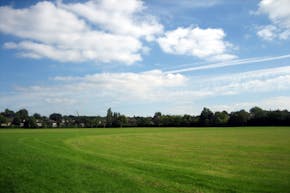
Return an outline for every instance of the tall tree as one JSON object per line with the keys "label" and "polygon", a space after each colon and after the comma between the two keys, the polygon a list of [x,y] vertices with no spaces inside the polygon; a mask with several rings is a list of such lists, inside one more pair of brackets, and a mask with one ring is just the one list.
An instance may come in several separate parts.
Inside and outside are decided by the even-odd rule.
{"label": "tall tree", "polygon": [[29,116],[29,114],[27,110],[25,109],[20,109],[20,110],[16,112],[16,116],[22,121],[20,122],[25,122],[25,120],[27,120]]}
{"label": "tall tree", "polygon": [[160,125],[161,127],[161,116],[162,116],[161,112],[157,112],[154,114],[153,121],[154,125],[159,127]]}
{"label": "tall tree", "polygon": [[107,111],[106,120],[106,127],[112,127],[113,119],[113,114],[111,109],[110,107]]}
{"label": "tall tree", "polygon": [[254,107],[250,109],[250,117],[249,124],[252,125],[267,125],[267,112],[262,109],[258,107]]}
{"label": "tall tree", "polygon": [[210,126],[212,124],[213,120],[213,115],[214,115],[212,111],[211,110],[207,108],[203,108],[203,109],[200,116],[200,122],[202,126]]}

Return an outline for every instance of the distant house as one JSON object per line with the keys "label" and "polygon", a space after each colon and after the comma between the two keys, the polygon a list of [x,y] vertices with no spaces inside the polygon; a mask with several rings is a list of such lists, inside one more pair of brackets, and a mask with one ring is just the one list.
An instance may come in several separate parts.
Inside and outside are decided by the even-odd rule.
{"label": "distant house", "polygon": [[0,127],[1,126],[2,127],[7,127],[11,126],[11,122],[6,122],[8,123],[1,123]]}
{"label": "distant house", "polygon": [[52,127],[56,128],[57,127],[57,123],[56,122],[52,122]]}
{"label": "distant house", "polygon": [[42,127],[43,123],[42,125],[42,122],[36,122],[36,124],[38,127]]}

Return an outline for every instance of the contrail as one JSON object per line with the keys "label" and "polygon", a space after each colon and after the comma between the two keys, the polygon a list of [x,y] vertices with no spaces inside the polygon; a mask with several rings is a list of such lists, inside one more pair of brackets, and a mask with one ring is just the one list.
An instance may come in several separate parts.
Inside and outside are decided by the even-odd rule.
{"label": "contrail", "polygon": [[277,56],[271,57],[251,58],[242,59],[216,63],[206,65],[202,66],[198,66],[186,68],[180,69],[175,70],[165,71],[165,73],[179,73],[193,71],[208,69],[221,68],[221,67],[234,66],[243,64],[258,63],[268,61],[279,60],[287,58],[290,58],[290,54],[288,54],[286,55]]}

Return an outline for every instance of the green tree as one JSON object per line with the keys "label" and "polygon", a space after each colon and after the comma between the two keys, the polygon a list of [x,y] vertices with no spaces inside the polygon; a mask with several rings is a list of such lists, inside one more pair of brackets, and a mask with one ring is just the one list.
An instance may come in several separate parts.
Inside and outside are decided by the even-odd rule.
{"label": "green tree", "polygon": [[42,117],[41,116],[39,113],[35,113],[34,115],[33,113],[33,117],[37,120],[41,120]]}
{"label": "green tree", "polygon": [[15,112],[11,110],[7,109],[5,109],[5,111],[1,114],[4,116],[9,119],[13,119],[15,116]]}
{"label": "green tree", "polygon": [[161,127],[161,116],[162,116],[161,112],[156,112],[153,117],[153,121],[154,125],[159,127],[160,125]]}
{"label": "green tree", "polygon": [[212,111],[211,110],[207,108],[203,108],[203,109],[200,116],[200,122],[202,126],[210,126],[212,124],[213,120],[213,115],[214,115]]}
{"label": "green tree", "polygon": [[34,117],[30,117],[25,121],[24,126],[24,128],[37,128],[38,127],[36,123],[36,121]]}
{"label": "green tree", "polygon": [[3,124],[6,124],[7,122],[7,118],[1,114],[0,115],[0,127],[2,123]]}
{"label": "green tree", "polygon": [[113,119],[113,114],[111,109],[110,107],[107,111],[106,120],[106,127],[112,127]]}
{"label": "green tree", "polygon": [[239,110],[241,111],[233,112],[230,114],[229,124],[235,126],[243,126],[247,125],[248,119],[249,121],[250,114],[244,110]]}
{"label": "green tree", "polygon": [[193,117],[190,115],[184,115],[182,118],[182,126],[191,126],[192,125]]}
{"label": "green tree", "polygon": [[52,113],[49,117],[49,119],[55,121],[56,122],[58,127],[59,127],[61,122],[62,122],[62,115],[58,113]]}
{"label": "green tree", "polygon": [[15,116],[12,121],[12,125],[18,127],[20,127],[20,125],[22,122],[20,118],[18,117],[20,116]]}
{"label": "green tree", "polygon": [[258,107],[254,107],[250,109],[250,118],[249,123],[252,125],[267,125],[267,119],[268,121],[267,112],[262,109]]}
{"label": "green tree", "polygon": [[122,127],[128,123],[128,120],[126,116],[124,115],[120,115],[118,118],[120,123],[120,127]]}
{"label": "green tree", "polygon": [[27,120],[29,116],[29,114],[27,110],[25,109],[20,109],[20,110],[16,112],[16,116],[22,121],[20,122],[25,122],[25,120]]}
{"label": "green tree", "polygon": [[[136,122],[136,126],[140,127],[144,127],[151,126],[153,125],[152,118],[153,117],[135,117]],[[134,126],[135,125],[131,125],[130,120],[132,119],[128,118],[127,117],[128,123],[130,126]]]}
{"label": "green tree", "polygon": [[221,111],[223,112],[215,112],[214,115],[213,121],[215,126],[222,126],[227,125],[228,122],[230,117],[228,113],[225,111]]}

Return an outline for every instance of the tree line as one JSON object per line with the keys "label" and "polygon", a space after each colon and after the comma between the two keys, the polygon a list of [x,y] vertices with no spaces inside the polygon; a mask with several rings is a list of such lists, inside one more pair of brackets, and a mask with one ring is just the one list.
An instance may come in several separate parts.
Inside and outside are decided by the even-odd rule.
{"label": "tree line", "polygon": [[77,128],[81,127],[90,128],[99,128],[122,127],[210,127],[233,126],[290,126],[290,112],[287,110],[278,110],[270,111],[257,107],[252,107],[249,111],[241,110],[228,113],[227,111],[220,111],[214,112],[207,108],[203,108],[200,114],[196,116],[187,114],[183,115],[165,115],[160,112],[156,112],[153,116],[126,116],[117,112],[113,112],[110,107],[107,111],[106,116],[85,116],[63,115],[59,113],[53,113],[48,116],[43,116],[37,113],[30,115],[27,109],[21,109],[15,113],[13,110],[7,109],[0,113],[0,127],[9,128]]}

